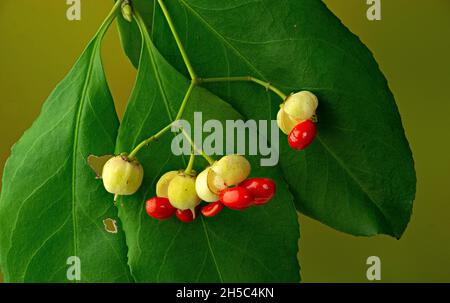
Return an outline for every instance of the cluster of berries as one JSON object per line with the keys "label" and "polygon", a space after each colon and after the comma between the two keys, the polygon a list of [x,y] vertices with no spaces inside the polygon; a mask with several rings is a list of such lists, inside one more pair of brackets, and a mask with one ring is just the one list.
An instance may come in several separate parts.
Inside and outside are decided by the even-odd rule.
{"label": "cluster of berries", "polygon": [[151,217],[162,220],[175,216],[182,222],[192,222],[196,218],[199,211],[201,201],[209,203],[201,208],[202,215],[206,217],[212,217],[216,215],[225,207],[236,210],[244,209],[256,205],[262,205],[271,200],[275,193],[275,184],[272,180],[264,178],[255,178],[247,179],[250,173],[250,164],[245,157],[238,155],[229,155],[223,157],[212,165],[201,172],[198,176],[194,173],[188,174],[182,171],[171,171],[164,174],[156,184],[156,196],[146,200],[146,211]]}
{"label": "cluster of berries", "polygon": [[316,126],[313,120],[315,117],[315,113],[318,106],[318,99],[314,94],[308,91],[302,91],[289,96],[280,107],[277,117],[277,122],[280,130],[288,136],[288,142],[291,147],[296,150],[302,150],[309,146],[313,141],[316,135]]}
{"label": "cluster of berries", "polygon": [[[215,162],[197,175],[195,172],[171,171],[164,174],[156,184],[156,197],[151,198],[146,201],[146,211],[151,217],[161,220],[166,219],[174,215],[183,222],[192,222],[197,217],[202,201],[209,203],[201,208],[201,213],[206,217],[216,216],[225,206],[236,211],[256,205],[263,205],[272,199],[275,193],[276,187],[272,180],[265,178],[255,178],[247,179],[251,169],[250,164],[246,158],[240,155],[228,155]],[[318,104],[318,99],[314,94],[308,91],[303,91],[292,94],[284,100],[277,115],[277,122],[279,127],[288,137],[289,145],[296,150],[302,150],[311,144],[316,135],[315,115]],[[100,175],[96,169],[97,165],[91,165],[103,181],[105,189],[116,196],[121,195],[132,195],[140,188],[143,178],[143,169],[140,163],[135,159],[130,159],[125,154],[116,156],[93,157],[103,164]]]}

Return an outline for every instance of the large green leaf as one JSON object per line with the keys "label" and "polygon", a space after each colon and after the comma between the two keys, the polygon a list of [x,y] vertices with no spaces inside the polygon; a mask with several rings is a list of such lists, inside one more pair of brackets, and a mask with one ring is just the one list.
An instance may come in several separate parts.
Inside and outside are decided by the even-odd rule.
{"label": "large green leaf", "polygon": [[[141,151],[138,156],[145,170],[143,185],[138,194],[128,197],[124,197],[120,204],[119,214],[127,237],[129,265],[135,281],[168,282],[283,282],[296,282],[300,280],[297,258],[299,231],[296,212],[291,196],[278,170],[271,168],[260,168],[257,159],[251,159],[253,166],[252,175],[270,177],[277,181],[277,198],[266,206],[252,208],[241,212],[225,209],[217,217],[206,219],[202,216],[192,223],[181,223],[176,217],[165,221],[158,221],[148,216],[145,211],[145,200],[155,195],[155,184],[163,172],[185,168],[182,158],[174,156],[171,150],[172,134],[168,134]],[[119,131],[116,153],[128,152],[142,140],[169,124],[175,116],[190,83],[162,58],[146,34],[136,83]],[[192,123],[194,112],[202,112],[203,120],[212,119],[237,119],[241,117],[232,107],[214,95],[202,88],[195,88],[187,107],[183,118]],[[207,164],[203,161],[197,161],[196,170],[201,170]]]}
{"label": "large green leaf", "polygon": [[[318,132],[317,139],[309,149],[303,152],[294,152],[289,149],[285,140],[281,140],[281,166],[294,197],[298,209],[308,215],[342,231],[357,235],[371,235],[383,233],[400,238],[409,220],[415,195],[416,180],[412,156],[395,102],[385,79],[371,53],[327,8],[320,0],[285,0],[281,1],[259,0],[210,1],[206,0],[165,1],[182,41],[199,75],[203,77],[252,75],[273,83],[288,92],[304,89],[313,91],[320,98]],[[248,83],[209,85],[209,89],[228,102],[248,119],[274,119],[280,99]],[[152,31],[155,44],[161,52],[178,70],[187,74],[162,14],[155,1],[134,0],[138,6],[146,5],[145,20]],[[136,46],[140,38],[131,24],[121,27],[126,52],[134,63],[138,62],[139,50]]]}
{"label": "large green leaf", "polygon": [[60,83],[44,104],[41,113],[32,126],[15,145],[4,169],[3,184],[0,201],[0,261],[5,280],[9,282],[69,282],[66,274],[73,262],[69,257],[74,256],[80,258],[81,282],[103,282],[130,281],[131,277],[127,264],[125,238],[120,226],[118,233],[111,233],[106,230],[103,221],[109,219],[118,221],[117,212],[112,200],[112,196],[104,191],[101,182],[95,181],[95,174],[87,165],[87,158],[91,153],[101,155],[113,152],[118,128],[118,122],[112,98],[104,76],[100,55],[101,39],[113,16],[111,16],[88,46],[66,78]]}

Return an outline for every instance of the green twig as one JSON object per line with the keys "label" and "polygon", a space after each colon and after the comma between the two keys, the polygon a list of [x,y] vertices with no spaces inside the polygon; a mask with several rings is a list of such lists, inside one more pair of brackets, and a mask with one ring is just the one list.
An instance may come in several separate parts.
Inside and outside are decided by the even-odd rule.
{"label": "green twig", "polygon": [[193,141],[189,134],[183,129],[181,129],[182,132],[187,139],[194,150],[201,154],[204,159],[211,165],[216,161],[213,159],[204,152],[203,149],[198,148]]}
{"label": "green twig", "polygon": [[141,149],[145,146],[154,141],[158,139],[165,133],[170,129],[173,123],[170,123],[170,124],[166,126],[157,133],[154,135],[144,140],[135,147],[128,157],[131,159],[133,159],[139,151]]}
{"label": "green twig", "polygon": [[183,99],[182,104],[181,104],[175,120],[176,121],[180,119],[184,113],[187,103],[190,97],[195,86],[195,82],[193,81],[191,81],[190,85]]}
{"label": "green twig", "polygon": [[131,159],[135,157],[138,152],[145,146],[146,146],[153,141],[154,141],[158,139],[170,129],[174,122],[180,119],[181,119],[189,99],[195,86],[194,82],[191,82],[191,83],[183,99],[182,104],[181,104],[175,120],[170,123],[170,124],[166,126],[157,133],[154,135],[144,140],[135,147],[128,157]]}
{"label": "green twig", "polygon": [[192,65],[189,59],[182,43],[176,30],[175,26],[171,17],[163,1],[164,0],[158,0],[159,6],[160,6],[162,11],[171,31],[174,38],[181,54],[184,62],[192,80],[196,80],[197,78],[196,74]]}
{"label": "green twig", "polygon": [[185,174],[191,174],[193,167],[195,158],[195,154],[193,151],[190,156],[190,158],[188,164],[188,165],[185,170]]}
{"label": "green twig", "polygon": [[234,82],[243,81],[252,82],[258,84],[271,91],[278,95],[283,101],[285,100],[287,96],[282,91],[271,84],[262,80],[249,76],[243,76],[239,77],[221,77],[205,78],[201,78],[197,79],[198,84],[204,83],[225,82]]}

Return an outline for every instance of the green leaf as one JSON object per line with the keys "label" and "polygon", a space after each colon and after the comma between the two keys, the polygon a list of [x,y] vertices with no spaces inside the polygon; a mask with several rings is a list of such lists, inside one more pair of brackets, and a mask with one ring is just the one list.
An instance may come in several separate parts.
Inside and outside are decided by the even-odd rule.
{"label": "green leaf", "polygon": [[[155,195],[155,185],[160,176],[167,171],[185,168],[186,164],[181,157],[175,157],[171,151],[171,143],[173,136],[169,133],[139,152],[138,157],[145,170],[143,185],[136,195],[122,198],[119,214],[127,237],[129,265],[135,281],[165,282],[298,282],[300,278],[297,258],[299,231],[296,211],[290,194],[277,169],[260,167],[256,159],[251,159],[253,166],[252,175],[272,177],[278,183],[277,197],[266,206],[252,208],[241,212],[224,209],[217,217],[209,218],[200,217],[192,223],[182,223],[174,217],[165,221],[159,221],[148,216],[145,210],[145,200]],[[116,153],[128,152],[140,142],[172,122],[190,83],[164,60],[153,46],[148,36],[146,36],[135,87],[119,130]],[[204,120],[209,119],[237,119],[241,117],[232,107],[214,95],[202,88],[195,88],[187,106],[183,119],[190,121],[192,126],[194,111],[202,112]],[[195,169],[200,172],[207,165],[197,157]]]}
{"label": "green leaf", "polygon": [[117,210],[113,203],[113,197],[104,190],[101,181],[95,179],[96,175],[88,165],[87,158],[92,153],[100,155],[113,153],[118,126],[118,121],[109,89],[106,82],[100,56],[100,45],[103,34],[109,24],[107,23],[90,43],[71,71],[47,99],[38,118],[15,145],[4,169],[3,184],[0,201],[0,261],[5,280],[9,282],[69,282],[67,275],[73,262],[68,258],[72,256],[79,257],[80,263],[81,282],[125,282],[131,279],[127,264],[124,234],[119,225],[119,233],[107,232],[104,222],[112,222],[117,219]]}
{"label": "green leaf", "polygon": [[[412,156],[401,122],[394,98],[381,71],[369,50],[318,0],[285,0],[281,1],[259,0],[210,1],[204,0],[165,1],[182,41],[200,77],[251,75],[272,83],[286,91],[310,90],[319,96],[320,103],[318,113],[318,136],[312,146],[304,152],[294,152],[289,149],[286,140],[281,140],[281,165],[284,175],[295,198],[297,208],[305,214],[339,230],[356,235],[371,235],[382,233],[400,237],[409,220],[415,195],[416,178]],[[208,85],[210,90],[229,103],[247,118],[256,119],[274,119],[280,99],[248,83]],[[180,71],[187,75],[169,30],[160,10],[153,2],[135,0],[136,5],[147,3],[147,11],[143,13],[156,45],[164,57]],[[131,30],[126,34],[121,26],[127,54],[135,64],[139,49],[135,48],[137,33]]]}

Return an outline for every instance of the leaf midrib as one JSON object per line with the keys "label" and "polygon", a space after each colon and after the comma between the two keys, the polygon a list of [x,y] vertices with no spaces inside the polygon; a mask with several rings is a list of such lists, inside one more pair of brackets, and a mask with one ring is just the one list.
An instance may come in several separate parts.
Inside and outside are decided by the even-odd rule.
{"label": "leaf midrib", "polygon": [[153,70],[154,70],[159,89],[163,99],[170,122],[174,120],[170,111],[170,107],[162,82],[159,71],[157,67],[156,61],[153,54],[152,49],[153,45],[147,32],[141,34],[142,39],[145,41],[146,48],[150,59]]}
{"label": "leaf midrib", "polygon": [[203,216],[200,216],[202,224],[203,229],[205,234],[205,238],[206,238],[209,250],[215,266],[217,272],[221,283],[225,282],[224,281],[222,274],[220,270],[217,262],[216,257],[212,248],[211,241],[210,242],[208,231],[205,220]]}
{"label": "leaf midrib", "polygon": [[396,234],[395,230],[393,228],[388,216],[384,213],[384,211],[378,204],[378,203],[372,196],[365,188],[363,184],[361,184],[357,178],[345,164],[325,143],[321,138],[319,134],[318,133],[317,138],[317,139],[327,152],[327,153],[331,155],[334,160],[341,166],[346,173],[360,189],[369,200],[376,208],[384,218],[386,222],[388,225],[389,230],[395,234]]}
{"label": "leaf midrib", "polygon": [[[99,36],[96,36],[91,55],[90,54],[88,69],[86,73],[86,77],[84,82],[81,96],[77,114],[75,124],[72,154],[72,185],[71,189],[72,193],[72,212],[73,234],[74,256],[78,256],[78,232],[77,230],[78,226],[76,204],[76,185],[77,163],[78,140],[82,113],[86,99],[87,92],[91,81],[93,70],[94,61],[98,51],[101,39]],[[77,282],[75,279],[75,283]]]}

